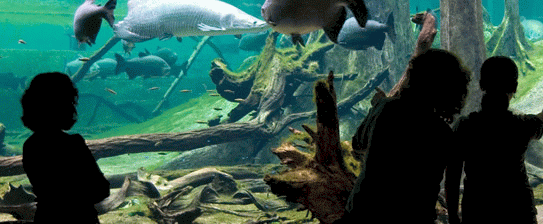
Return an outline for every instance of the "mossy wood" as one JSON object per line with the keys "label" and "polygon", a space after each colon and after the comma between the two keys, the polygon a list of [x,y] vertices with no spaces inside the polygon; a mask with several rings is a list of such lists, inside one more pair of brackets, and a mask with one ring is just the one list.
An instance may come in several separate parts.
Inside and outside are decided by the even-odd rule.
{"label": "mossy wood", "polygon": [[[205,129],[197,130],[179,133],[144,134],[113,137],[86,141],[96,159],[116,156],[131,153],[169,151],[187,151],[207,146],[247,139],[266,140],[275,135],[293,122],[315,117],[316,111],[311,111],[278,116],[281,109],[280,106],[285,104],[285,96],[292,97],[293,90],[284,91],[288,85],[300,85],[295,83],[287,83],[287,78],[299,80],[304,79],[308,81],[320,78],[323,75],[303,73],[309,69],[303,69],[299,67],[295,70],[289,65],[280,63],[282,59],[274,57],[285,57],[299,55],[294,49],[281,50],[283,53],[276,54],[279,50],[275,50],[275,37],[270,37],[266,46],[266,51],[260,56],[259,60],[248,69],[245,74],[252,70],[254,80],[237,78],[233,81],[228,79],[236,74],[227,70],[225,64],[215,60],[214,64],[219,66],[211,70],[211,77],[218,77],[214,73],[223,74],[222,83],[218,83],[217,90],[225,99],[236,100],[239,94],[234,91],[235,95],[228,95],[234,87],[228,86],[237,83],[248,82],[243,85],[239,84],[237,88],[245,89],[248,98],[250,94],[261,102],[261,106],[251,106],[246,100],[230,113],[237,117],[244,115],[255,108],[259,108],[259,116],[248,122],[227,123]],[[388,70],[377,75],[361,89],[338,103],[338,110],[339,116],[348,112],[350,108],[358,102],[364,99],[389,75]],[[429,49],[436,33],[435,26],[435,18],[429,17],[426,13],[424,18],[433,18],[423,23],[423,28],[418,40],[414,55],[419,54]],[[12,176],[24,173],[21,155],[12,157],[0,157],[0,176]],[[259,69],[259,65],[275,71],[276,77],[270,79],[275,81],[266,87],[267,95],[262,95],[264,84],[257,84],[262,87],[257,89],[255,81],[257,77],[265,75],[256,72],[265,72],[263,68]],[[403,77],[396,85],[398,90],[405,81]],[[315,41],[314,43],[322,47],[326,47],[330,45]],[[277,73],[278,70],[285,71],[294,71],[297,73]],[[312,44],[308,43],[305,52],[310,51]],[[270,65],[270,61],[275,61],[274,67]],[[300,66],[305,63],[297,62]],[[276,116],[272,120],[270,115]],[[304,58],[310,58],[307,54]],[[322,33],[318,36],[322,38]],[[280,68],[282,64],[285,68]],[[412,20],[416,22],[420,20]]]}
{"label": "mossy wood", "polygon": [[317,111],[316,121],[317,125],[317,131],[309,131],[317,150],[314,156],[299,151],[290,144],[285,144],[273,151],[281,160],[282,164],[287,164],[290,169],[278,175],[269,175],[264,178],[274,194],[287,197],[287,200],[303,204],[322,223],[332,223],[343,216],[347,199],[353,187],[356,176],[346,166],[343,157],[344,151],[341,145],[339,135],[339,118],[337,113],[336,96],[333,83],[333,74],[331,73],[326,81],[317,81],[315,88]]}
{"label": "mossy wood", "polygon": [[[322,223],[331,223],[343,217],[347,200],[356,180],[355,172],[362,167],[355,168],[352,162],[346,163],[353,154],[365,155],[366,152],[354,152],[349,145],[341,146],[338,136],[339,130],[338,114],[341,102],[336,109],[336,98],[331,76],[326,82],[318,82],[315,89],[317,108],[317,128],[316,132],[304,125],[304,128],[312,139],[308,143],[313,142],[316,146],[316,151],[314,156],[308,153],[302,152],[288,142],[273,151],[280,159],[282,163],[288,166],[290,169],[278,175],[266,176],[265,180],[270,186],[273,193],[279,195],[285,195],[288,200],[303,204]],[[419,55],[426,51],[431,47],[437,32],[435,25],[435,17],[428,13],[422,13],[415,16],[411,21],[424,25],[418,38],[416,47],[412,57]],[[401,79],[387,95],[382,91],[373,98],[377,101],[379,97],[392,97],[400,94],[403,86],[407,84],[406,76],[407,68]]]}
{"label": "mossy wood", "polygon": [[[317,75],[321,61],[325,52],[333,47],[333,43],[327,41],[323,32],[319,32],[317,37],[304,48],[298,46],[284,49],[276,49],[277,34],[271,33],[268,38],[265,46],[258,58],[248,69],[237,73],[229,70],[222,60],[217,59],[212,62],[212,68],[210,72],[211,79],[216,85],[217,92],[224,98],[232,102],[237,102],[240,104],[230,112],[228,118],[222,123],[231,123],[237,121],[255,109],[262,118],[268,117],[269,113],[276,110],[279,106],[288,105],[295,90],[304,82],[312,82],[324,76]],[[343,77],[347,80],[353,80],[357,75],[347,75]]]}
{"label": "mossy wood", "polygon": [[502,22],[486,44],[490,56],[508,56],[513,58],[519,65],[519,71],[526,75],[527,69],[533,70],[536,68],[529,59],[527,51],[532,50],[532,47],[525,37],[523,27],[521,24],[519,12],[519,0],[505,0],[505,12]]}
{"label": "mossy wood", "polygon": [[[314,55],[321,54],[333,44],[323,43],[317,38],[300,52],[294,48],[283,50],[275,50],[275,37],[271,37],[268,41],[267,49],[249,70],[254,70],[255,77],[254,82],[246,86],[251,103],[242,103],[232,111],[230,119],[222,124],[204,129],[178,133],[145,134],[122,136],[86,141],[96,159],[132,153],[164,151],[187,151],[207,146],[249,139],[262,140],[267,141],[293,122],[304,120],[315,116],[316,111],[311,111],[289,114],[280,113],[282,107],[287,105],[297,87],[303,81],[311,82],[324,76],[316,73],[318,62],[311,62],[312,58],[321,58]],[[375,87],[389,74],[387,70],[369,81],[365,87],[340,102],[338,106],[340,115],[348,112],[351,107],[368,96]],[[10,176],[24,173],[20,156],[0,158],[0,176]],[[256,108],[258,114],[255,118],[247,122],[242,122],[231,123],[233,118],[238,119]],[[227,95],[230,91],[218,90],[225,99],[235,99]],[[225,69],[224,63],[219,63],[224,69],[220,70],[214,69],[211,73],[219,71],[226,73],[231,73]],[[343,76],[344,80],[353,79],[357,76],[352,74]],[[300,58],[286,64],[287,58]],[[319,37],[324,39],[323,33],[319,33]],[[271,73],[266,76],[265,72]],[[221,85],[217,85],[219,90]]]}

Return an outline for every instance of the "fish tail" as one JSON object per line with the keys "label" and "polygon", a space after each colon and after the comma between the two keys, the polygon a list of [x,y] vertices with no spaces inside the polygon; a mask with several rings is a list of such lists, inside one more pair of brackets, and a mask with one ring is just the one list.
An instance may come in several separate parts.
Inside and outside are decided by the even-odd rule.
{"label": "fish tail", "polygon": [[115,56],[117,63],[115,71],[115,75],[117,75],[123,71],[125,71],[124,70],[126,66],[126,60],[120,55],[116,53]]}
{"label": "fish tail", "polygon": [[116,8],[117,0],[109,0],[104,6],[105,14],[105,18],[106,20],[113,29],[114,25],[113,27],[115,19],[114,16],[114,9]]}
{"label": "fish tail", "polygon": [[395,26],[393,13],[390,13],[387,20],[387,26],[388,28],[387,33],[389,37],[393,44],[394,42],[395,44],[396,39]]}

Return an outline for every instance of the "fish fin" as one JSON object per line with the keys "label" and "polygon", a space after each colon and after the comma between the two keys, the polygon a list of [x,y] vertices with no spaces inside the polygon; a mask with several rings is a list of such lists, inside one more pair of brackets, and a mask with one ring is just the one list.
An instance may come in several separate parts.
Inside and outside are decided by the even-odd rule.
{"label": "fish fin", "polygon": [[393,13],[391,12],[389,16],[388,17],[386,25],[387,25],[387,32],[388,36],[392,42],[393,43],[395,43],[396,39],[395,26]]}
{"label": "fish fin", "polygon": [[180,44],[182,41],[182,37],[176,37],[177,40]]}
{"label": "fish fin", "polygon": [[336,44],[337,44],[337,39],[342,27],[345,22],[347,14],[346,8],[342,7],[342,9],[335,19],[332,20],[332,22],[324,26],[323,29],[326,34],[331,41]]}
{"label": "fish fin", "polygon": [[113,11],[116,8],[117,0],[109,0],[105,5],[103,8],[105,9],[105,15],[104,17],[110,26],[111,27],[113,28],[115,19]]}
{"label": "fish fin", "polygon": [[138,57],[144,57],[149,55],[143,52],[139,52],[141,53],[138,53]]}
{"label": "fish fin", "polygon": [[200,29],[202,31],[221,31],[225,29],[222,28],[214,27],[201,23],[199,24],[198,25],[198,29]]}
{"label": "fish fin", "polygon": [[160,41],[163,41],[168,40],[173,37],[173,34],[165,33],[163,33],[163,35],[158,37]]}
{"label": "fish fin", "polygon": [[126,65],[126,60],[120,55],[116,53],[115,56],[117,63],[115,71],[115,75],[116,75],[122,72],[122,70],[123,72]]}
{"label": "fish fin", "polygon": [[109,9],[107,10],[112,10],[116,8],[117,0],[110,0],[105,4],[104,8]]}
{"label": "fish fin", "polygon": [[360,27],[365,27],[369,16],[368,15],[368,11],[365,4],[363,0],[346,0],[347,4],[347,6],[352,12],[358,23]]}
{"label": "fish fin", "polygon": [[294,45],[296,45],[298,42],[301,46],[305,47],[304,41],[300,34],[291,34],[291,38]]}

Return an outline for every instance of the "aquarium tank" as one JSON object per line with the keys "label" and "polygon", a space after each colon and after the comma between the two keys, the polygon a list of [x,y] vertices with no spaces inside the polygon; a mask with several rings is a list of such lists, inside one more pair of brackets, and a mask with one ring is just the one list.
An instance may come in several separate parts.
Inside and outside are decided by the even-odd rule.
{"label": "aquarium tank", "polygon": [[[36,211],[36,197],[22,164],[23,144],[34,133],[23,125],[20,99],[33,78],[40,73],[61,72],[70,76],[79,93],[76,124],[66,133],[81,135],[110,185],[110,197],[95,205],[101,223],[331,223],[341,217],[356,178],[364,171],[364,162],[353,150],[353,136],[373,105],[372,99],[394,90],[400,83],[413,54],[429,48],[416,43],[418,38],[425,38],[432,48],[449,50],[458,56],[470,71],[474,82],[478,80],[481,63],[488,57],[500,55],[512,58],[519,68],[518,88],[509,108],[516,113],[537,114],[543,110],[543,7],[540,0],[412,0],[364,0],[368,22],[365,30],[358,25],[361,11],[341,0],[331,0],[327,11],[310,3],[291,10],[310,8],[324,12],[314,16],[343,26],[332,28],[310,19],[301,21],[306,27],[282,24],[271,9],[262,10],[271,0],[116,0],[115,4],[106,0],[0,0],[0,182],[0,223],[25,223],[32,220]],[[525,156],[525,163],[537,209],[543,201],[543,141],[531,141]],[[77,172],[67,167],[47,175],[56,177],[50,183],[62,189],[78,188],[72,184]],[[471,85],[462,116],[479,110],[481,91],[476,83]],[[437,223],[447,223],[446,205],[436,202]],[[72,159],[55,152],[55,145],[44,145],[43,149],[59,158],[57,162]],[[343,187],[327,187],[338,172],[346,182]],[[335,158],[342,166],[326,169],[323,158]],[[78,195],[68,195],[74,202],[68,206],[78,206]],[[58,208],[58,220],[63,219],[62,208]],[[322,198],[316,197],[315,189],[321,190]],[[400,208],[390,201],[391,211]],[[435,29],[435,37],[424,32]],[[454,8],[458,3],[468,10]],[[426,24],[431,15],[435,22]],[[346,20],[340,19],[344,8]],[[284,12],[279,17],[294,16]],[[338,137],[328,139],[326,133]],[[446,71],[435,70],[436,75]]]}

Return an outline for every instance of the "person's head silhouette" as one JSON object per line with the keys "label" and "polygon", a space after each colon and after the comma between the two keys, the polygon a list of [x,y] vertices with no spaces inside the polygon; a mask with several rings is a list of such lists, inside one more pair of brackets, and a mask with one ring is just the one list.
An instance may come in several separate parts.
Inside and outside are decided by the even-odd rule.
{"label": "person's head silhouette", "polygon": [[507,57],[501,56],[496,56],[486,59],[481,68],[480,87],[485,93],[482,102],[482,110],[504,111],[508,108],[510,99],[511,99],[516,91],[518,84],[518,69],[514,61]]}
{"label": "person's head silhouette", "polygon": [[70,78],[65,74],[56,72],[50,73],[42,73],[35,76],[26,90],[21,99],[21,103],[23,111],[21,119],[24,125],[31,130],[35,132],[42,131],[69,130],[75,124],[77,117],[76,105],[78,98],[78,92]]}
{"label": "person's head silhouette", "polygon": [[414,58],[410,62],[410,66],[407,72],[407,86],[401,95],[406,95],[433,107],[437,113],[446,120],[450,122],[454,114],[459,112],[463,105],[465,96],[467,95],[467,87],[470,80],[470,74],[469,70],[462,66],[461,61],[453,54],[445,50],[437,49],[431,49],[426,52]]}

